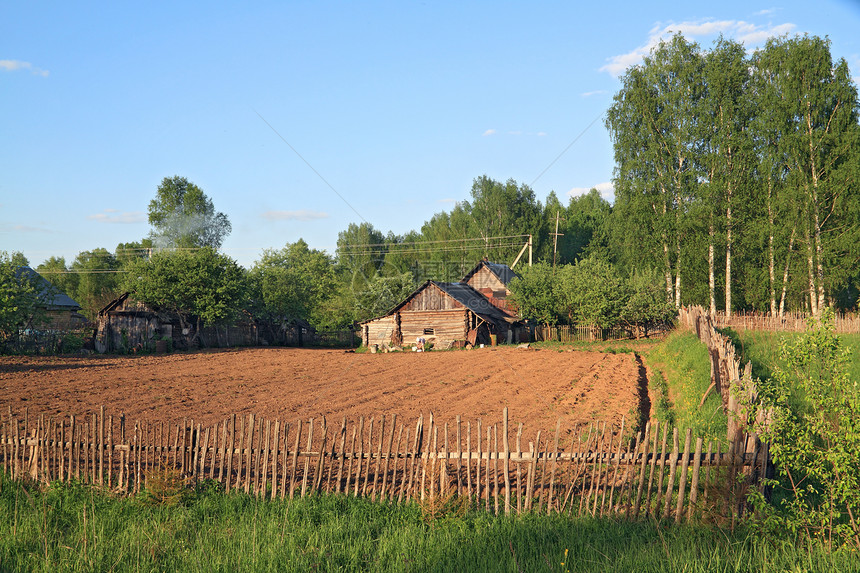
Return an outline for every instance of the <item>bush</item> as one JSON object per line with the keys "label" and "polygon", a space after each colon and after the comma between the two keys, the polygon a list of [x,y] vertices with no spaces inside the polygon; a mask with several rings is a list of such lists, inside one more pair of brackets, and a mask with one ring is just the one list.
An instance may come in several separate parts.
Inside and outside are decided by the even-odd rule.
{"label": "bush", "polygon": [[768,444],[778,478],[765,481],[774,488],[773,504],[768,504],[761,493],[753,493],[753,502],[759,511],[762,524],[769,529],[788,530],[807,542],[818,540],[828,544],[852,544],[860,548],[860,437],[860,390],[848,373],[848,357],[833,329],[833,312],[827,310],[819,322],[810,324],[808,331],[796,338],[783,340],[779,352],[787,367],[777,366],[773,377],[759,384],[760,402],[752,411],[766,414],[758,416],[757,430]]}

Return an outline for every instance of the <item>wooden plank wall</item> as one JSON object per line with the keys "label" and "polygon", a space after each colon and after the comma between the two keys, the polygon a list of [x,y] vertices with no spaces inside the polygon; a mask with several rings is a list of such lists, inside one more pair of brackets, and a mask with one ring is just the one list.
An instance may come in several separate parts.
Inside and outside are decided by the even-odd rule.
{"label": "wooden plank wall", "polygon": [[[468,330],[468,309],[463,308],[452,310],[413,312],[401,312],[401,327],[402,339],[405,344],[414,344],[419,336],[433,342],[438,347],[442,347],[455,340],[465,340]],[[428,335],[424,334],[424,328],[434,328],[434,335]]]}
{"label": "wooden plank wall", "polygon": [[208,427],[187,419],[179,421],[133,421],[101,411],[80,417],[58,418],[0,415],[0,474],[21,480],[74,481],[97,485],[116,492],[132,494],[147,488],[149,478],[167,470],[191,482],[217,480],[227,490],[268,498],[289,498],[323,493],[358,496],[399,503],[456,495],[468,498],[472,506],[498,515],[528,512],[670,519],[676,522],[736,516],[744,510],[744,491],[756,483],[768,460],[754,434],[726,446],[655,422],[636,434],[598,422],[563,428],[559,420],[554,431],[527,434],[522,424],[510,425],[506,408],[498,422],[452,420],[442,423],[430,416],[404,422],[396,416],[379,416],[332,423],[324,417],[290,422],[234,415]]}
{"label": "wooden plank wall", "polygon": [[408,311],[432,311],[462,309],[464,305],[434,285],[430,284],[415,295],[401,310],[404,314]]}

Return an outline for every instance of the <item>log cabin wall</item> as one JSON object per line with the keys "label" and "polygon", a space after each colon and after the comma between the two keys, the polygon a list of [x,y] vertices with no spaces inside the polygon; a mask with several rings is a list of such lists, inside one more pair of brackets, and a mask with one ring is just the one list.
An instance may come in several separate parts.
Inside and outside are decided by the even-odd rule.
{"label": "log cabin wall", "polygon": [[391,339],[397,328],[396,319],[396,315],[392,314],[369,321],[364,324],[362,335],[364,345],[368,347],[373,344],[381,345],[390,343]]}
{"label": "log cabin wall", "polygon": [[464,308],[448,310],[405,312],[401,312],[401,330],[403,342],[407,344],[414,344],[419,336],[430,342],[438,348],[445,348],[455,340],[465,340],[467,333],[467,327],[470,311]]}

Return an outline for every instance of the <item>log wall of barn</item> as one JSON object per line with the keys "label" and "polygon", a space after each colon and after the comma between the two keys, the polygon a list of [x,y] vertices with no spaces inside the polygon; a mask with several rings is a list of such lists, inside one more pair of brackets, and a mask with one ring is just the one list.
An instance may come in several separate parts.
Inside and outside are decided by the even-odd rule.
{"label": "log wall of barn", "polygon": [[[432,342],[438,347],[444,347],[449,343],[455,340],[465,340],[468,328],[468,317],[469,311],[464,308],[459,309],[434,311],[402,312],[400,317],[402,337],[404,344],[415,344],[418,337],[422,337]],[[432,335],[424,331],[432,328]]]}
{"label": "log wall of barn", "polygon": [[391,315],[379,318],[370,321],[364,324],[362,335],[364,345],[367,346],[374,344],[380,345],[391,342],[391,337],[396,328],[396,315]]}

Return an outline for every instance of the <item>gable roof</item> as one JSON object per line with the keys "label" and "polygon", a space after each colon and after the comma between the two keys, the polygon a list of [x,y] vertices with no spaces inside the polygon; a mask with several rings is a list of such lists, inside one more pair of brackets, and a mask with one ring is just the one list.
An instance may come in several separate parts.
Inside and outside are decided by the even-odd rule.
{"label": "gable roof", "polygon": [[506,287],[510,281],[518,275],[507,265],[500,263],[493,263],[482,259],[469,273],[468,272],[460,282],[463,283],[467,283],[471,277],[479,271],[484,266],[499,279]]}
{"label": "gable roof", "polygon": [[431,285],[436,287],[449,296],[488,322],[498,322],[502,321],[512,323],[517,319],[492,304],[487,297],[469,285],[463,282],[452,283],[427,280],[408,296],[382,316],[359,322],[360,325],[385,316],[392,315],[403,307],[419,293]]}
{"label": "gable roof", "polygon": [[46,308],[50,310],[65,310],[76,311],[82,309],[81,305],[56,287],[37,272],[28,266],[21,266],[16,269],[16,274],[19,278],[24,277],[33,285],[37,292],[39,299]]}

